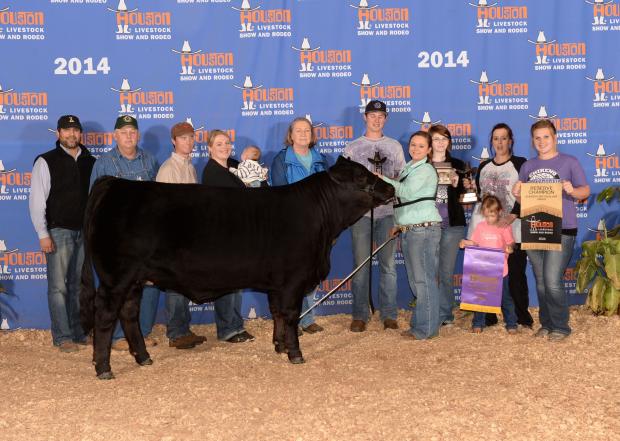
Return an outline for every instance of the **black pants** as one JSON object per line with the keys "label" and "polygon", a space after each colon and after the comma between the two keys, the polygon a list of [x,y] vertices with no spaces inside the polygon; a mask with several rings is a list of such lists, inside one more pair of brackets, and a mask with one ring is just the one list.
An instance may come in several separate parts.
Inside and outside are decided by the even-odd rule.
{"label": "black pants", "polygon": [[[520,248],[518,243],[514,245],[514,252],[508,256],[508,266],[509,288],[511,296],[514,301],[518,324],[525,326],[531,327],[533,323],[533,319],[528,309],[529,303],[529,295],[526,272],[527,260],[527,255],[525,251]],[[497,324],[497,315],[488,313],[485,320],[487,326],[491,326]]]}

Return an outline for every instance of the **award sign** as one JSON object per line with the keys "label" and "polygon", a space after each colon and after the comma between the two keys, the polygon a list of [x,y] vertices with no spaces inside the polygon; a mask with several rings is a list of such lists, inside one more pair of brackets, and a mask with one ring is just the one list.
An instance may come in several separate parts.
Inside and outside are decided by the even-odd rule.
{"label": "award sign", "polygon": [[464,255],[462,284],[460,309],[480,312],[495,313],[501,313],[502,286],[503,284],[503,273],[505,257],[503,250],[478,247],[466,247]]}
{"label": "award sign", "polygon": [[562,183],[525,183],[521,185],[521,215],[522,249],[539,250],[552,250],[561,251],[562,207]]}

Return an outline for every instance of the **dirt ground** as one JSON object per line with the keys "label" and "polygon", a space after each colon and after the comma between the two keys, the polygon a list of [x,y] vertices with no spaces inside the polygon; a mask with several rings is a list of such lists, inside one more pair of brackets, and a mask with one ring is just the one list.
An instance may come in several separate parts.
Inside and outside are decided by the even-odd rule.
{"label": "dirt ground", "polygon": [[[455,327],[441,330],[440,337],[429,341],[411,341],[401,336],[399,331],[385,331],[375,317],[366,333],[349,333],[350,316],[318,317],[326,332],[300,337],[306,363],[294,366],[271,349],[272,322],[260,319],[247,322],[247,329],[258,338],[253,342],[237,344],[216,342],[214,325],[194,326],[194,332],[208,336],[208,343],[191,350],[170,349],[162,325],[153,332],[160,345],[150,350],[154,365],[140,368],[127,353],[112,352],[112,367],[117,379],[110,381],[97,380],[91,362],[92,346],[72,354],[63,354],[53,347],[48,331],[24,330],[0,333],[0,441],[34,440],[290,440],[295,441],[336,440],[620,440],[620,317],[595,317],[581,307],[571,311],[572,336],[566,341],[555,343],[533,337],[530,330],[522,329],[513,337],[497,325],[476,336],[469,332],[470,317],[460,318]],[[398,322],[403,329],[409,321],[409,314],[402,311]]]}

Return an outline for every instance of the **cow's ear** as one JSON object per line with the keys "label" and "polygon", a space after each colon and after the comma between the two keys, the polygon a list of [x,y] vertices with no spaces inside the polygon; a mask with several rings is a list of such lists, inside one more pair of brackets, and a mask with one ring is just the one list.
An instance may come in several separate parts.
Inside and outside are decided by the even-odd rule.
{"label": "cow's ear", "polygon": [[328,171],[328,173],[333,180],[339,183],[343,183],[351,179],[350,174],[350,166],[351,160],[347,159],[342,156],[339,156],[336,162]]}

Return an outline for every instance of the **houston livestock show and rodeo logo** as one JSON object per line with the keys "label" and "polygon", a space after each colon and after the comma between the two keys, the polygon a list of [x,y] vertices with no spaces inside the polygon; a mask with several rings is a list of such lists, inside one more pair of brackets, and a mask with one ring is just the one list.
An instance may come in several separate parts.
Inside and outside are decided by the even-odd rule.
{"label": "houston livestock show and rodeo logo", "polygon": [[23,172],[9,166],[5,168],[5,162],[0,158],[0,203],[4,201],[27,201],[30,192],[31,178],[31,172]]}
{"label": "houston livestock show and rodeo logo", "polygon": [[586,75],[586,79],[592,82],[594,91],[593,100],[593,108],[599,108],[620,107],[620,82],[613,76],[606,76],[602,68],[598,68],[594,76],[592,77]]}
{"label": "houston livestock show and rodeo logo", "polygon": [[273,38],[291,37],[291,9],[264,9],[257,1],[253,1],[254,6],[251,5],[249,0],[242,0],[240,7],[232,6],[233,10],[239,13],[240,22],[239,35],[240,39]]}
{"label": "houston livestock show and rodeo logo", "polygon": [[525,82],[505,83],[495,79],[490,80],[487,71],[483,70],[478,80],[470,80],[470,82],[477,85],[478,96],[477,111],[518,110],[527,110],[529,106],[528,100],[529,92],[529,84]]}
{"label": "houston livestock show and rodeo logo", "polygon": [[369,37],[404,36],[410,35],[410,8],[406,7],[382,7],[377,0],[370,5],[368,0],[361,0],[356,4],[349,4],[349,6],[355,10],[356,22],[356,36]]}
{"label": "houston livestock show and rodeo logo", "polygon": [[45,15],[43,11],[35,10],[26,10],[18,9],[17,2],[13,2],[8,6],[4,6],[0,5],[0,40],[7,40],[40,41],[45,39],[46,30],[45,29]]}
{"label": "houston livestock show and rodeo logo", "polygon": [[313,47],[308,37],[304,37],[300,46],[291,46],[291,48],[299,53],[299,79],[329,78],[338,78],[351,77],[352,63],[352,51],[349,49],[323,49],[319,46]]}
{"label": "houston livestock show and rodeo logo", "polygon": [[586,0],[584,1],[592,6],[593,17],[591,24],[591,28],[593,32],[609,32],[620,31],[620,4],[612,0]]}
{"label": "houston livestock show and rodeo logo", "polygon": [[30,250],[24,251],[10,246],[11,240],[4,238],[0,238],[0,280],[32,280],[47,279],[46,270],[46,255],[41,251]]}
{"label": "houston livestock show and rodeo logo", "polygon": [[291,87],[265,87],[261,84],[255,85],[250,75],[247,75],[244,80],[243,85],[233,84],[234,87],[241,90],[242,105],[241,110],[241,116],[247,117],[294,115],[294,89]]}
{"label": "houston livestock show and rodeo logo", "polygon": [[[108,11],[113,13],[115,25],[115,40],[170,40],[172,34],[171,11],[144,11],[133,5],[139,2],[127,0],[119,0],[115,9],[108,7]],[[148,4],[151,2],[144,2],[143,3]],[[131,6],[127,5],[131,2]]]}
{"label": "houston livestock show and rodeo logo", "polygon": [[530,114],[529,117],[535,120],[547,119],[553,123],[557,131],[557,143],[560,145],[574,146],[570,148],[575,148],[579,145],[583,145],[588,144],[588,119],[584,116],[571,117],[559,116],[552,112],[547,112],[547,105],[541,105],[536,115]]}
{"label": "houston livestock show and rodeo logo", "polygon": [[468,2],[469,5],[475,8],[476,14],[476,21],[475,30],[476,34],[481,34],[485,35],[492,34],[507,34],[528,33],[528,8],[524,5],[516,5],[504,6],[498,1],[479,0],[477,3]]}
{"label": "houston livestock show and rodeo logo", "polygon": [[119,115],[128,114],[133,116],[138,119],[170,119],[174,118],[174,92],[171,90],[142,90],[142,88],[132,88],[127,78],[123,78],[119,89],[112,87],[110,89],[118,94],[119,100],[119,106],[118,111]]}
{"label": "houston livestock show and rodeo logo", "polygon": [[317,143],[316,147],[318,151],[324,154],[339,154],[343,152],[346,145],[349,142],[354,138],[352,125],[328,125],[321,122],[316,123],[310,114],[306,114],[305,118],[309,120],[312,126],[313,131],[317,138]]}
{"label": "houston livestock show and rodeo logo", "polygon": [[0,121],[21,121],[44,120],[48,120],[48,93],[45,91],[21,90],[10,87],[3,88],[1,81],[0,84]]}
{"label": "houston livestock show and rodeo logo", "polygon": [[582,70],[586,69],[586,42],[559,42],[555,40],[548,41],[543,30],[538,32],[536,40],[528,39],[528,42],[535,46],[534,71],[561,70]]}
{"label": "houston livestock show and rodeo logo", "polygon": [[234,79],[234,56],[232,52],[205,52],[201,49],[192,49],[189,40],[184,40],[180,50],[174,49],[170,49],[173,53],[178,54],[180,60],[179,81],[225,81]]}

